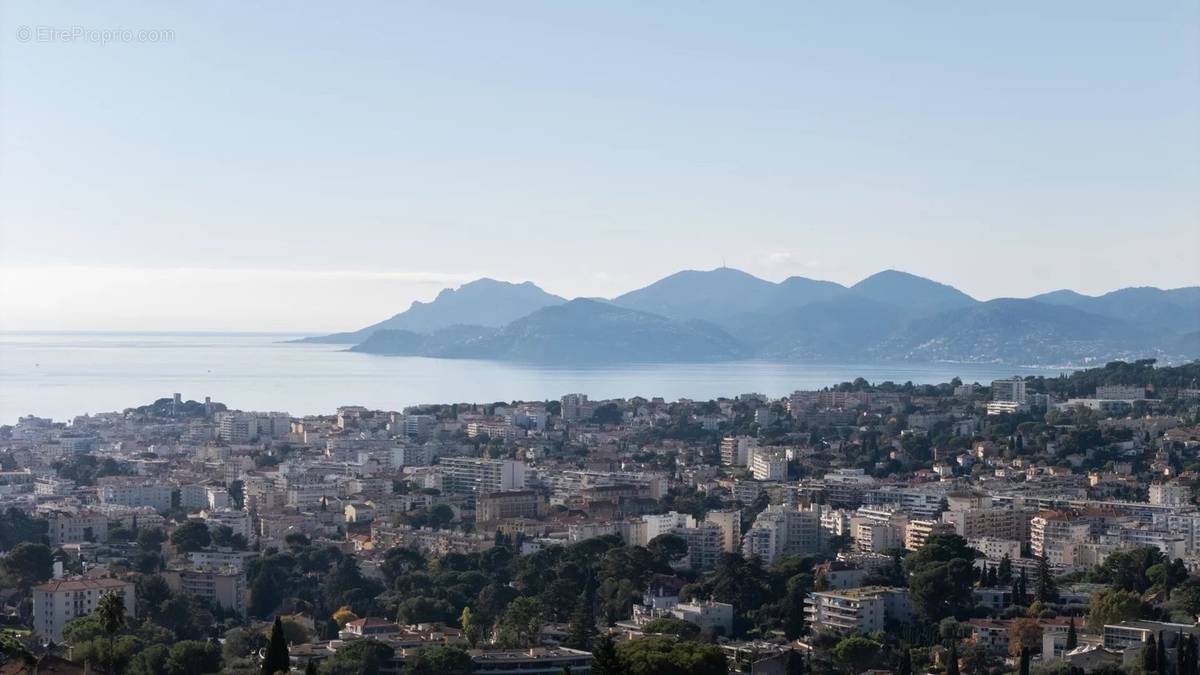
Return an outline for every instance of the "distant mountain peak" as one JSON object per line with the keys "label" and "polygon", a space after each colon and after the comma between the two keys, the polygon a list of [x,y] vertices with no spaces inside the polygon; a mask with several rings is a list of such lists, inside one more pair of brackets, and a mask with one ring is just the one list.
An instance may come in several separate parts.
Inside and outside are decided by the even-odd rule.
{"label": "distant mountain peak", "polygon": [[952,286],[910,273],[893,269],[888,269],[869,276],[850,287],[850,292],[880,302],[894,306],[912,314],[923,315],[974,305],[979,301]]}
{"label": "distant mountain peak", "polygon": [[405,331],[424,334],[436,332],[457,325],[474,325],[492,328],[498,328],[541,308],[562,303],[564,299],[546,292],[530,281],[515,283],[484,277],[464,284],[456,288],[445,288],[430,302],[413,301],[407,310],[378,323],[356,331],[308,339],[315,342],[354,344],[361,342],[377,331],[384,330]]}

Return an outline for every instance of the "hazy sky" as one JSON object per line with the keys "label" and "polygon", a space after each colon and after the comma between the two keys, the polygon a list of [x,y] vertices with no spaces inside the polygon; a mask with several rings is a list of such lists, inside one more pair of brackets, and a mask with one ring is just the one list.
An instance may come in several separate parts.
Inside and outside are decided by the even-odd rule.
{"label": "hazy sky", "polygon": [[[799,275],[850,283],[888,266],[930,276],[984,299],[1070,287],[1093,294],[1128,285],[1200,285],[1200,2],[932,2],[906,3],[505,2],[7,2],[0,5],[0,326],[9,329],[342,329],[359,327],[474,277],[531,280],[560,295],[614,295],[683,268],[738,267],[772,280]],[[167,39],[143,40],[142,30],[171,31]],[[130,41],[97,32],[129,28]]]}

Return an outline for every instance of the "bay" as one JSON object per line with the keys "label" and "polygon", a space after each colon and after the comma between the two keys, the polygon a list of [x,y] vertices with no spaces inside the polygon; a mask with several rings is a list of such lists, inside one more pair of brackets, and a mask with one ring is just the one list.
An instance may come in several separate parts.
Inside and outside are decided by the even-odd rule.
{"label": "bay", "polygon": [[0,424],[11,424],[26,414],[63,420],[82,414],[123,410],[180,392],[185,399],[203,400],[206,395],[235,409],[288,412],[293,415],[330,414],[340,405],[359,405],[395,411],[413,404],[556,399],[566,393],[583,392],[596,399],[634,396],[705,399],[753,392],[779,397],[798,389],[815,389],[862,377],[872,382],[940,383],[956,377],[982,383],[1016,374],[1056,375],[1061,372],[1000,365],[933,363],[786,363],[755,361],[691,364],[645,364],[592,367],[548,367],[504,362],[378,356],[344,351],[346,346],[292,343],[293,334],[177,333],[66,333],[0,332]]}

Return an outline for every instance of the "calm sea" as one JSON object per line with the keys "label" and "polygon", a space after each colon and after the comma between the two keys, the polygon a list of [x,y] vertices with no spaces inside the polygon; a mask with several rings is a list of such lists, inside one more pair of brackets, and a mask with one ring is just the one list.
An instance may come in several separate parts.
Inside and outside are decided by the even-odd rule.
{"label": "calm sea", "polygon": [[0,423],[9,424],[28,414],[65,420],[80,414],[121,410],[180,392],[187,399],[203,400],[204,395],[238,409],[284,411],[297,415],[332,412],[339,405],[357,404],[380,409],[398,409],[418,403],[507,401],[557,398],[565,393],[584,392],[595,398],[650,396],[705,399],[755,392],[779,397],[797,389],[818,388],[861,377],[873,382],[940,383],[959,375],[963,380],[985,382],[1019,373],[1048,372],[1002,366],[946,364],[831,364],[748,361],[711,364],[624,365],[613,367],[542,367],[498,362],[378,356],[346,352],[338,345],[289,344],[284,341],[298,336],[281,334],[155,333],[0,333]]}

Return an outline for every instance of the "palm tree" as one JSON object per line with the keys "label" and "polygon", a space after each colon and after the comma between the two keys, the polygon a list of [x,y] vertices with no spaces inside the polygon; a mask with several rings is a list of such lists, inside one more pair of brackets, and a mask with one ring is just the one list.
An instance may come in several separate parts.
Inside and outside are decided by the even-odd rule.
{"label": "palm tree", "polygon": [[106,669],[111,670],[115,656],[115,637],[126,627],[126,613],[123,595],[116,592],[109,592],[102,595],[97,603],[96,611],[101,627],[108,639],[108,653],[106,659]]}

